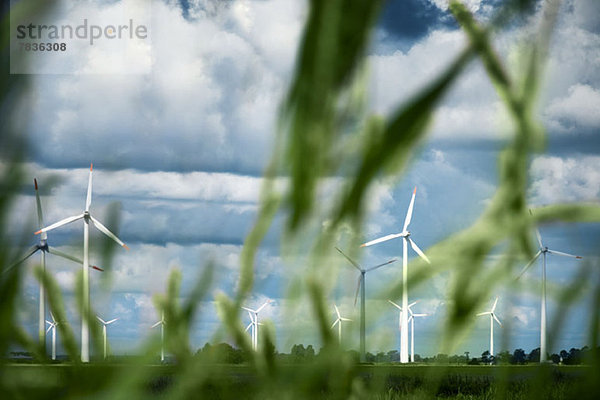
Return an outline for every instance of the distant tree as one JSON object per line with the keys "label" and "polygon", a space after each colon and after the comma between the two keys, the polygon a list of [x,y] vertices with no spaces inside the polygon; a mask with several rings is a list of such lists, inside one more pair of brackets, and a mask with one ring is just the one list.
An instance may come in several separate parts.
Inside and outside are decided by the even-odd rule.
{"label": "distant tree", "polygon": [[201,355],[206,358],[212,362],[218,363],[235,364],[239,364],[245,361],[248,358],[244,356],[243,352],[239,349],[234,348],[230,345],[226,343],[221,343],[213,345],[206,343],[201,350],[198,350],[197,355]]}
{"label": "distant tree", "polygon": [[511,358],[511,364],[523,364],[526,362],[527,358],[525,351],[523,349],[519,348],[520,349],[515,349]]}
{"label": "distant tree", "polygon": [[568,362],[569,354],[565,349],[561,350],[559,354],[561,361],[563,364],[567,364]]}
{"label": "distant tree", "polygon": [[376,356],[369,352],[367,352],[365,356],[365,361],[368,362],[372,363],[376,361]]}
{"label": "distant tree", "polygon": [[561,356],[558,354],[555,353],[550,356],[550,360],[555,364],[559,364],[561,360]]}
{"label": "distant tree", "polygon": [[449,362],[449,358],[447,354],[439,353],[435,358],[435,362],[439,364],[448,364]]}
{"label": "distant tree", "polygon": [[527,357],[527,361],[530,362],[539,362],[540,360],[540,348],[536,348],[532,350]]}
{"label": "distant tree", "polygon": [[468,365],[480,365],[480,360],[478,358],[474,357],[469,360]]}
{"label": "distant tree", "polygon": [[[393,351],[388,351],[387,355],[390,362],[399,362],[400,360],[400,356],[398,351],[396,350],[391,350]],[[420,360],[420,356],[416,354],[415,355],[415,361],[417,361],[417,358],[418,356]]]}
{"label": "distant tree", "polygon": [[469,358],[470,352],[467,351],[465,352],[464,353],[466,357],[466,363],[470,362],[469,361]]}
{"label": "distant tree", "polygon": [[576,348],[572,348],[569,350],[569,354],[568,361],[564,363],[566,364],[571,365],[576,365],[581,364],[581,350]]}
{"label": "distant tree", "polygon": [[488,350],[485,350],[481,355],[481,363],[486,364],[490,364],[492,361],[492,359]]}
{"label": "distant tree", "polygon": [[495,356],[495,360],[497,364],[503,364],[505,365],[510,363],[511,361],[511,355],[509,351],[505,350],[500,352]]}
{"label": "distant tree", "polygon": [[[422,357],[418,354],[415,354],[414,357],[414,361],[417,362],[421,362],[423,361]],[[397,354],[397,356],[396,355],[395,360],[399,361],[399,354]],[[397,351],[395,352],[397,353]]]}

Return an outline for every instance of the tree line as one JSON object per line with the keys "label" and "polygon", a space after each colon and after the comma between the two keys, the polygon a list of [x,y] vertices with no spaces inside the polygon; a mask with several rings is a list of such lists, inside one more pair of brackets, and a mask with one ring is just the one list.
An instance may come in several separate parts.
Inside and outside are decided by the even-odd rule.
{"label": "tree line", "polygon": [[[459,355],[438,354],[431,357],[422,357],[415,353],[415,362],[425,364],[452,364],[475,365],[497,364],[502,365],[523,365],[531,363],[538,363],[540,359],[540,348],[535,348],[528,353],[519,347],[511,353],[507,350],[499,352],[493,357],[488,351],[483,352],[480,357],[472,357],[469,352]],[[230,364],[242,364],[249,359],[248,354],[226,343],[221,343],[213,345],[207,343],[197,351],[197,356],[203,356],[215,362]],[[600,346],[594,350],[585,345],[582,349],[574,348],[549,355],[549,359],[555,364],[570,365],[577,365],[584,364],[594,356],[600,356]],[[321,355],[321,350],[317,351],[312,345],[294,344],[289,353],[280,353],[273,349],[273,356],[282,363],[304,363],[316,360]],[[366,353],[366,363],[394,363],[400,360],[399,352],[395,350],[384,352]],[[358,362],[359,358],[358,352],[351,350],[347,352]]]}

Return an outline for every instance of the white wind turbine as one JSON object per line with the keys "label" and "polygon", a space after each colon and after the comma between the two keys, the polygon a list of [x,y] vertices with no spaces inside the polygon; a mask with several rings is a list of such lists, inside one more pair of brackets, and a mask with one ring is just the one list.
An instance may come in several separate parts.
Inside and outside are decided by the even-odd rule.
{"label": "white wind turbine", "polygon": [[91,163],[89,176],[85,209],[83,213],[75,216],[69,217],[55,223],[37,231],[36,234],[43,234],[49,231],[78,220],[82,219],[84,223],[83,258],[82,268],[83,274],[83,309],[81,339],[81,362],[89,362],[89,334],[90,300],[89,277],[88,268],[89,270],[89,226],[90,222],[100,231],[128,250],[128,248],[118,237],[108,230],[105,226],[92,216],[89,210],[92,199],[92,174],[93,166]]}
{"label": "white wind turbine", "polygon": [[338,336],[339,342],[341,345],[342,339],[342,321],[344,321],[351,322],[352,320],[341,316],[338,307],[334,304],[335,311],[337,315],[337,318],[332,325],[330,329],[333,329],[337,323],[338,327]]}
{"label": "white wind turbine", "polygon": [[[414,251],[423,259],[427,262],[431,263],[427,257],[410,237],[411,233],[407,229],[411,221],[416,193],[416,188],[415,186],[412,196],[410,204],[406,215],[402,232],[385,236],[360,245],[364,247],[383,242],[400,237],[403,239],[403,276],[402,305],[403,309],[408,309],[408,289],[407,285],[408,269],[407,260],[409,243]],[[402,322],[400,328],[401,332],[400,363],[406,363],[409,361],[408,352],[408,313],[401,313]]]}
{"label": "white wind turbine", "polygon": [[[82,260],[60,251],[48,245],[47,235],[45,232],[40,235],[40,239],[39,243],[31,247],[24,256],[7,268],[7,271],[22,263],[37,252],[40,251],[41,263],[41,267],[44,274],[46,270],[46,253],[53,254],[77,263],[82,264]],[[47,333],[45,326],[46,319],[45,302],[45,288],[43,284],[40,284],[39,291],[38,333],[39,343],[45,348],[46,342],[45,338]],[[44,225],[42,208],[39,194],[37,180],[35,178],[34,183],[36,198],[38,223],[40,230]],[[100,271],[104,271],[101,268],[94,266],[90,266],[90,267]]]}
{"label": "white wind turbine", "polygon": [[489,315],[490,317],[490,356],[494,357],[494,319],[501,327],[502,325],[500,321],[497,317],[495,313],[496,306],[498,301],[498,296],[495,300],[493,305],[490,311],[479,313],[478,312],[477,316]]}
{"label": "white wind turbine", "polygon": [[240,307],[245,310],[249,313],[251,321],[250,325],[246,328],[246,332],[249,328],[251,324],[252,327],[251,334],[252,340],[252,344],[253,350],[257,351],[258,345],[258,326],[263,324],[258,323],[258,313],[265,307],[272,302],[272,300],[268,300],[256,310],[245,307]]}
{"label": "white wind turbine", "polygon": [[365,277],[366,273],[397,261],[393,259],[381,264],[367,268],[362,268],[358,263],[353,260],[341,250],[336,247],[336,250],[342,254],[360,273],[358,280],[354,303],[355,306],[358,298],[359,290],[361,290],[361,303],[360,326],[360,358],[363,363],[365,360],[365,356],[366,346],[365,342],[366,306],[365,294],[366,288]]}
{"label": "white wind turbine", "polygon": [[101,318],[98,316],[95,317],[102,323],[103,327],[103,358],[106,359],[107,355],[107,325],[109,325],[113,323],[119,319],[117,318],[113,319],[109,321],[105,321]]}
{"label": "white wind turbine", "polygon": [[161,362],[165,361],[164,360],[164,326],[166,322],[164,316],[164,311],[162,311],[161,316],[161,320],[160,320],[154,324],[151,328],[154,328],[160,325],[161,327]]}
{"label": "white wind turbine", "polygon": [[45,320],[45,321],[49,326],[45,332],[46,335],[51,329],[52,331],[52,360],[56,360],[56,326],[60,323],[55,320],[55,319],[52,313],[50,313],[51,315],[52,321]]}
{"label": "white wind turbine", "polygon": [[[428,315],[423,313],[413,313],[413,312],[411,307],[417,303],[416,301],[408,305],[408,309],[410,316],[408,320],[411,326],[411,344],[410,361],[414,363],[414,331],[415,333],[414,322],[415,318],[420,317],[424,317]],[[400,310],[399,317],[399,327],[401,330],[402,314],[402,308],[394,302],[390,300],[388,300],[391,304]]]}
{"label": "white wind turbine", "polygon": [[551,250],[546,246],[544,246],[539,230],[535,227],[535,231],[539,247],[538,251],[531,260],[523,269],[518,276],[518,280],[525,272],[537,259],[541,254],[543,259],[542,266],[542,282],[541,305],[541,316],[540,339],[540,362],[547,362],[546,337],[546,260],[547,254],[551,254],[579,259],[583,257],[553,250]]}

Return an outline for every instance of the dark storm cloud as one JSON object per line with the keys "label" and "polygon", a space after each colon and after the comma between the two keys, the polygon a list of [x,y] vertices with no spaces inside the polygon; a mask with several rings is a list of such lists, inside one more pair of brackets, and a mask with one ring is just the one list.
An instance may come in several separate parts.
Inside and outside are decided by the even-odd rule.
{"label": "dark storm cloud", "polygon": [[436,5],[427,0],[391,0],[386,2],[380,18],[379,24],[392,38],[392,40],[405,40],[416,41],[426,35],[433,30],[442,28],[453,29],[459,28],[449,12],[440,10]]}

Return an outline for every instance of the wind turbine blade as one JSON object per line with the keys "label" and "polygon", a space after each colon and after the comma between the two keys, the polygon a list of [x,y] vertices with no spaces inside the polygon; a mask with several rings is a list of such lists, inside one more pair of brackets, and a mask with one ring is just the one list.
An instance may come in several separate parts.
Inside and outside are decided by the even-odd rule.
{"label": "wind turbine blade", "polygon": [[83,262],[82,260],[76,257],[60,251],[53,247],[49,246],[48,248],[48,252],[54,255],[61,257],[79,264],[82,264]]}
{"label": "wind turbine blade", "polygon": [[332,324],[331,329],[334,327],[335,327],[336,324],[340,322],[340,321],[339,317],[337,320],[336,318],[336,321]]}
{"label": "wind turbine blade", "polygon": [[343,321],[349,321],[349,322],[353,321],[352,319],[344,318],[345,317],[340,317],[340,320]]}
{"label": "wind turbine blade", "polygon": [[491,314],[492,316],[501,327],[502,325],[502,324],[498,318],[497,318],[495,314],[491,313],[493,314]]}
{"label": "wind turbine blade", "polygon": [[380,238],[367,242],[361,245],[360,247],[366,247],[379,243],[383,242],[402,236],[402,234],[391,234]]}
{"label": "wind turbine blade", "polygon": [[424,313],[420,313],[418,314],[412,314],[413,317],[424,317],[428,315],[429,314]]}
{"label": "wind turbine blade", "polygon": [[354,302],[354,306],[356,306],[358,296],[360,288],[362,281],[363,276],[362,273],[359,276],[358,280],[357,285]]}
{"label": "wind turbine blade", "polygon": [[[41,204],[38,188],[37,180],[34,177],[34,184],[36,197],[36,201],[38,220],[38,225],[41,230],[44,226],[43,214]],[[46,240],[48,235],[44,232],[42,235],[42,240]]]}
{"label": "wind turbine blade", "polygon": [[105,226],[92,216],[90,214],[90,220],[91,218],[93,224],[104,234],[112,239],[120,245],[126,249],[129,250],[128,246],[123,243],[118,237],[108,230]]}
{"label": "wind turbine blade", "polygon": [[526,271],[537,259],[540,255],[541,254],[541,250],[539,250],[529,262],[521,271],[517,277],[516,280],[520,279],[521,277]]}
{"label": "wind turbine blade", "polygon": [[429,264],[431,264],[430,260],[427,257],[416,244],[412,239],[408,238],[408,240],[410,243],[413,250],[424,260]]}
{"label": "wind turbine blade", "polygon": [[253,323],[252,321],[245,329],[246,332],[252,327]]}
{"label": "wind turbine blade", "polygon": [[39,250],[39,246],[35,245],[31,247],[30,247],[27,252],[25,256],[15,262],[5,269],[4,273],[8,272],[10,270],[16,266],[24,262],[25,261]]}
{"label": "wind turbine blade", "polygon": [[105,323],[108,325],[112,323],[113,323],[118,320],[118,318],[114,318],[116,319],[113,319]]}
{"label": "wind turbine blade", "polygon": [[246,307],[240,307],[243,309],[249,312],[256,312],[256,311]]}
{"label": "wind turbine blade", "polygon": [[580,259],[583,257],[575,255],[574,255],[566,253],[553,250],[548,250],[549,253],[552,254],[563,256],[571,257],[575,258]]}
{"label": "wind turbine blade", "polygon": [[[545,246],[543,246],[541,236],[538,228],[536,226],[535,228],[535,232],[538,243],[541,249],[542,248]],[[529,209],[530,216],[531,215],[533,215],[531,209]]]}
{"label": "wind turbine blade", "polygon": [[265,303],[256,310],[256,313],[258,313],[266,306],[271,303],[271,300],[267,300]]}
{"label": "wind turbine blade", "polygon": [[492,307],[491,312],[493,313],[495,310],[498,302],[498,298],[497,296]]}
{"label": "wind turbine blade", "polygon": [[335,247],[338,252],[340,252],[352,265],[360,271],[362,272],[362,269],[358,263],[357,263],[348,256],[340,249],[337,247]]}
{"label": "wind turbine blade", "polygon": [[409,206],[405,219],[404,225],[403,227],[403,231],[406,231],[411,221],[412,217],[413,210],[416,193],[416,186],[413,191],[412,197]]}
{"label": "wind turbine blade", "polygon": [[95,317],[103,324],[107,324],[106,323],[103,319],[98,316]]}
{"label": "wind turbine blade", "polygon": [[52,329],[54,325],[48,321],[45,321],[50,324],[50,325],[46,331],[46,334],[48,334],[48,332]]}
{"label": "wind turbine blade", "polygon": [[476,316],[488,315],[492,313],[490,312],[483,312],[476,314]]}
{"label": "wind turbine blade", "polygon": [[34,233],[37,234],[44,233],[59,227],[70,223],[78,220],[84,217],[84,214],[80,214],[80,215],[69,217],[55,223],[47,227],[41,229]]}
{"label": "wind turbine blade", "polygon": [[406,307],[409,309],[410,312],[411,307],[415,305],[418,301],[415,301],[411,303]]}
{"label": "wind turbine blade", "polygon": [[159,321],[153,325],[152,326],[151,328],[154,328],[159,325],[163,323],[163,320],[161,320]]}
{"label": "wind turbine blade", "polygon": [[90,170],[88,184],[87,192],[86,201],[85,211],[89,211],[89,208],[91,204],[92,198],[92,178],[93,164],[90,165]]}
{"label": "wind turbine blade", "polygon": [[390,300],[387,301],[392,304],[394,306],[400,310],[402,310],[402,307],[397,304],[394,302]]}
{"label": "wind turbine blade", "polygon": [[366,268],[366,272],[368,272],[379,268],[395,262],[397,261],[397,259],[393,259],[384,263],[371,267],[367,269]]}
{"label": "wind turbine blade", "polygon": [[[48,247],[48,252],[51,254],[61,257],[79,264],[82,264],[83,262],[82,260],[76,257],[60,251],[53,247],[49,246]],[[94,265],[89,265],[89,268],[92,268],[99,271],[103,271],[105,270],[101,268]]]}
{"label": "wind turbine blade", "polygon": [[338,317],[338,319],[342,317],[341,316],[338,308],[337,305],[334,304],[334,306],[336,313]]}

